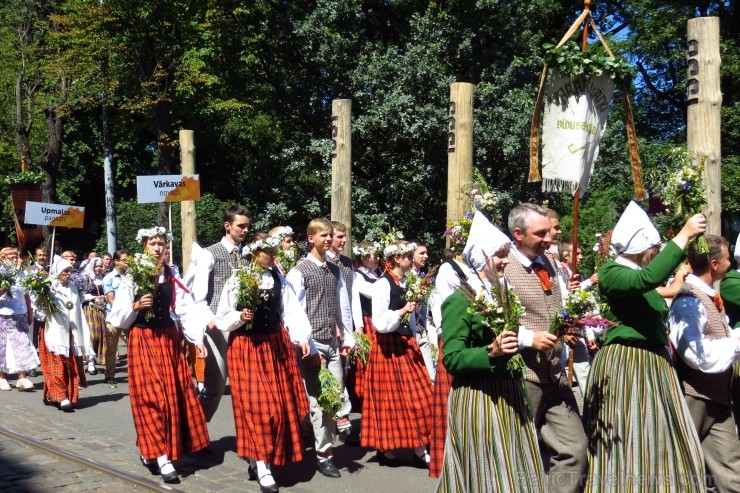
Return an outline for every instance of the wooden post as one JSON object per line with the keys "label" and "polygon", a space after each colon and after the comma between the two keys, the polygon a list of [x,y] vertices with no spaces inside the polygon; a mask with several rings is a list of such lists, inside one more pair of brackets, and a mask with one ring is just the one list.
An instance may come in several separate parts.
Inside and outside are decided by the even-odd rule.
{"label": "wooden post", "polygon": [[[448,158],[447,216],[447,225],[456,220],[462,218],[468,207],[468,200],[465,189],[472,184],[473,143],[473,101],[474,85],[469,83],[452,83],[450,87],[450,94],[448,126],[448,140],[447,144]],[[447,236],[446,247],[450,247],[450,238]]]}
{"label": "wooden post", "polygon": [[344,254],[350,257],[352,249],[351,240],[351,169],[352,165],[351,156],[351,99],[346,99],[332,100],[332,112],[331,123],[332,147],[331,151],[332,169],[331,220],[343,223],[347,228],[347,242],[344,249]]}
{"label": "wooden post", "polygon": [[[181,208],[182,253],[182,263],[183,275],[189,266],[192,247],[193,242],[197,242],[196,227],[196,218],[195,201],[181,201]],[[181,166],[181,174],[186,175],[195,174],[195,158],[194,131],[190,130],[180,130],[179,134]]]}
{"label": "wooden post", "polygon": [[700,17],[691,19],[687,23],[688,62],[687,101],[687,150],[698,160],[706,156],[704,179],[706,191],[707,205],[705,213],[708,219],[707,234],[721,235],[721,143],[720,134],[722,95],[720,88],[720,56],[719,17]]}

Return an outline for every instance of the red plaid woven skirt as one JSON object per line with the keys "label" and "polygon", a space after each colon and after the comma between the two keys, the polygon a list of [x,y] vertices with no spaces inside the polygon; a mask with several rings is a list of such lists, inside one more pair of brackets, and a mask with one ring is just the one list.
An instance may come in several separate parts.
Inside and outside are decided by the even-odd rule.
{"label": "red plaid woven skirt", "polygon": [[429,411],[432,401],[432,385],[418,345],[413,335],[402,335],[394,332],[386,334],[378,332],[368,359],[363,392],[362,446],[385,451],[401,448],[415,448],[428,444],[431,431],[431,418]]}
{"label": "red plaid woven skirt", "polygon": [[186,453],[200,450],[208,446],[210,442],[204,414],[197,397],[181,344],[179,330],[174,325],[164,328],[151,328],[131,327],[128,338],[129,394],[137,437],[136,443],[145,459],[153,459],[166,454],[170,460],[179,460]]}
{"label": "red plaid woven skirt", "polygon": [[429,450],[431,461],[430,460],[429,477],[438,478],[441,473],[444,455],[444,448],[447,434],[448,412],[448,401],[452,380],[452,376],[446,370],[443,364],[443,344],[440,339],[440,345],[438,353],[438,360],[432,402],[432,427]]}
{"label": "red plaid woven skirt", "polygon": [[237,440],[237,454],[242,457],[277,465],[300,461],[304,458],[301,437],[301,421],[309,412],[308,400],[301,378],[294,346],[285,330],[269,334],[248,334],[242,331],[232,332],[229,338],[227,357]]}
{"label": "red plaid woven skirt", "polygon": [[80,374],[76,358],[74,354],[72,333],[70,331],[70,351],[69,356],[64,356],[52,353],[47,347],[45,341],[45,327],[41,327],[39,333],[39,354],[42,371],[44,378],[43,398],[50,401],[58,403],[67,398],[73,404],[77,403],[79,395]]}

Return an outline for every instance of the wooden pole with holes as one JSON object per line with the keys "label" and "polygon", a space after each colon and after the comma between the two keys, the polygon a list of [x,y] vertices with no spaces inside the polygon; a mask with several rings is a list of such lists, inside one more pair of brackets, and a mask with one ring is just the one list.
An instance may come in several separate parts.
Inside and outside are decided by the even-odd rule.
{"label": "wooden pole with holes", "polygon": [[[448,122],[448,140],[447,144],[448,158],[447,216],[447,224],[450,225],[454,221],[463,217],[469,206],[465,191],[472,183],[473,141],[473,103],[474,85],[469,83],[452,83],[450,87],[450,96]],[[446,238],[446,247],[450,248],[450,237]]]}
{"label": "wooden pole with holes", "polygon": [[338,99],[332,101],[331,131],[332,139],[332,147],[331,151],[332,167],[331,220],[343,223],[347,229],[347,240],[343,253],[347,256],[352,257],[351,233],[352,221],[351,216],[352,212],[351,203],[351,175],[352,171],[351,148],[351,109],[352,101],[348,99]]}
{"label": "wooden pole with holes", "polygon": [[687,56],[688,60],[687,101],[687,150],[698,161],[705,160],[704,181],[707,204],[704,212],[707,217],[707,234],[721,235],[721,117],[722,95],[720,87],[720,42],[718,17],[699,17],[687,21]]}

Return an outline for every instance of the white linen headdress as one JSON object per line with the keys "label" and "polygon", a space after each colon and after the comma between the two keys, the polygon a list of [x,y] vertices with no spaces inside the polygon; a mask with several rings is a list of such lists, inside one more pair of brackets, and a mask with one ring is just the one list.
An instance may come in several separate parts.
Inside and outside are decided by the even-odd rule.
{"label": "white linen headdress", "polygon": [[734,251],[734,257],[736,261],[736,262],[740,263],[740,234],[738,234],[738,236],[736,240]]}
{"label": "white linen headdress", "polygon": [[54,261],[51,268],[51,275],[57,275],[63,271],[68,268],[73,267],[71,263],[67,260],[61,257],[54,255]]}
{"label": "white linen headdress", "polygon": [[476,211],[471,226],[467,241],[463,250],[462,257],[464,262],[476,271],[480,270],[486,263],[487,259],[491,257],[504,245],[510,243],[511,240],[485,217],[480,211]]}
{"label": "white linen headdress", "polygon": [[659,244],[661,239],[660,234],[651,221],[643,209],[632,200],[623,213],[612,232],[611,243],[615,250],[621,254],[637,254],[643,252],[649,248]]}

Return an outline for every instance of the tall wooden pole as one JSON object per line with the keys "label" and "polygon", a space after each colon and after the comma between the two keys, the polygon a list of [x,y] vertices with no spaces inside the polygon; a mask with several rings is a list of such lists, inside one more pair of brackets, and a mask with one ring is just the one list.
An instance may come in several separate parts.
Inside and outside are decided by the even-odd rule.
{"label": "tall wooden pole", "polygon": [[705,212],[708,220],[707,234],[721,235],[721,133],[720,135],[722,95],[720,88],[720,56],[719,17],[701,17],[692,19],[687,22],[688,61],[687,138],[687,150],[698,160],[705,159],[704,181],[706,190],[707,206]]}
{"label": "tall wooden pole", "polygon": [[[192,247],[192,244],[197,241],[196,228],[196,218],[195,201],[181,201],[181,220],[182,242],[182,262],[183,274],[189,266]],[[190,130],[179,130],[179,139],[181,154],[181,174],[186,175],[190,175],[195,174],[195,155],[196,149],[194,143],[194,131]]]}
{"label": "tall wooden pole", "polygon": [[332,141],[332,148],[331,152],[332,164],[331,220],[343,223],[347,228],[347,236],[348,240],[344,248],[344,254],[351,257],[352,246],[351,241],[351,168],[352,164],[351,157],[351,100],[347,99],[332,100],[332,125],[331,129]]}
{"label": "tall wooden pole", "polygon": [[[447,145],[448,157],[447,218],[448,224],[462,217],[468,208],[468,199],[464,190],[472,184],[473,142],[473,103],[474,85],[469,83],[452,83],[450,87],[450,95],[448,125],[448,141]],[[450,248],[450,237],[447,237],[446,248]]]}

